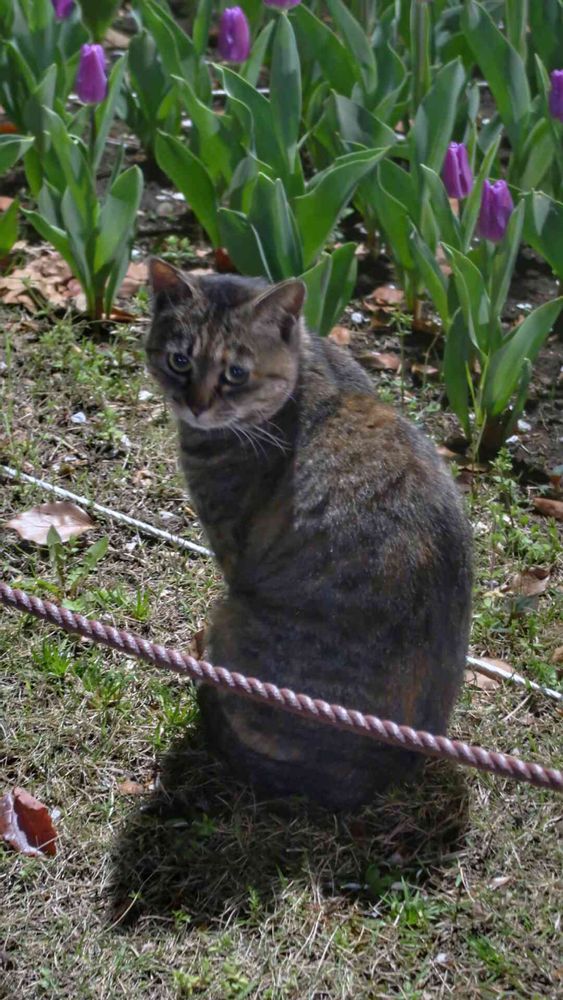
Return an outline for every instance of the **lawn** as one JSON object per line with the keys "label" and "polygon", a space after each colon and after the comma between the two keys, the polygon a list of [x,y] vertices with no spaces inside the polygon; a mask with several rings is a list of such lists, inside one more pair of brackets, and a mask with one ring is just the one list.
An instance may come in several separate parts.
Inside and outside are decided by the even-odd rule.
{"label": "lawn", "polygon": [[[204,750],[191,685],[5,610],[0,618],[3,785],[23,785],[55,811],[60,840],[57,859],[38,860],[2,850],[0,937],[4,996],[13,997],[89,997],[327,998],[555,996],[560,988],[560,804],[555,795],[438,762],[428,763],[419,787],[395,790],[356,816],[326,814],[297,803],[257,803],[248,789],[234,784]],[[68,319],[3,312],[1,460],[198,542],[203,540],[176,468],[174,426],[143,370],[140,333],[147,321],[143,296],[137,325],[94,340]],[[475,528],[477,569],[472,651],[503,659],[541,683],[558,684],[554,650],[561,646],[561,541],[555,522],[531,513],[530,500],[539,487],[519,485],[506,455],[485,472],[458,471]],[[186,649],[222,584],[212,563],[98,516],[95,530],[64,547],[63,566],[52,561],[47,548],[21,542],[13,530],[0,532],[2,576],[37,594],[67,598],[73,573],[72,607]],[[561,766],[560,712],[550,699],[507,685],[478,686],[470,676],[456,710],[451,733],[462,739]],[[415,390],[411,379],[377,373],[379,389],[424,424],[437,418],[431,390]],[[1,521],[50,498],[42,490],[2,478]],[[510,592],[514,574],[538,565],[551,570],[549,585],[541,596],[526,598]],[[108,536],[108,552],[89,574],[83,555],[95,540]],[[360,351],[379,334],[357,334]]]}

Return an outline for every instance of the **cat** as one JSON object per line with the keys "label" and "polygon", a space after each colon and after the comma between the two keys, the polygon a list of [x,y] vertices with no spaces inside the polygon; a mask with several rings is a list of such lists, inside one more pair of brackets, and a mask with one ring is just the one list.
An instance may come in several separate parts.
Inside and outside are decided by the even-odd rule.
{"label": "cat", "polygon": [[[307,331],[302,316],[306,286],[295,278],[272,286],[261,280],[219,275],[190,276],[155,258],[149,265],[154,317],[146,343],[148,368],[163,390],[178,421],[181,463],[189,493],[225,579],[226,594],[212,612],[205,656],[217,665],[421,729],[443,734],[462,680],[468,641],[471,599],[471,534],[455,482],[433,445],[422,432],[378,400],[368,376],[344,349]],[[355,809],[392,784],[417,776],[422,757],[319,725],[202,685],[197,693],[209,746],[240,777],[270,797],[300,794],[333,810]]]}

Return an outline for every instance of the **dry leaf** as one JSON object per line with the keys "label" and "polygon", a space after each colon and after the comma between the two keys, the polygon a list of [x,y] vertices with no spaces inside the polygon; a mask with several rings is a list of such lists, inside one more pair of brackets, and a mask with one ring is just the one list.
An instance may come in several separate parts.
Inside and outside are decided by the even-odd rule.
{"label": "dry leaf", "polygon": [[237,270],[228,252],[225,248],[219,247],[214,250],[215,265],[216,269],[219,273],[237,273]]}
{"label": "dry leaf", "polygon": [[429,364],[413,363],[411,369],[412,374],[428,378],[434,378],[439,375],[439,369]]}
{"label": "dry leaf", "polygon": [[387,353],[372,351],[360,355],[359,359],[366,367],[378,370],[384,370],[399,371],[401,362],[400,356],[393,353]]}
{"label": "dry leaf", "polygon": [[378,287],[368,297],[368,301],[372,300],[374,304],[381,306],[392,307],[404,302],[404,291],[391,284]]}
{"label": "dry leaf", "polygon": [[96,526],[87,513],[74,504],[67,501],[42,504],[22,513],[5,523],[5,527],[15,529],[22,539],[41,545],[45,545],[50,528],[55,528],[60,538],[63,542],[80,535],[86,531],[90,530]]}
{"label": "dry leaf", "polygon": [[347,346],[350,344],[351,336],[350,330],[342,326],[336,326],[329,332],[328,338],[338,345],[341,346]]}
{"label": "dry leaf", "polygon": [[533,503],[534,507],[543,515],[552,517],[563,522],[563,501],[555,500],[541,497],[543,498],[534,498]]}
{"label": "dry leaf", "polygon": [[130,36],[127,35],[113,28],[109,28],[105,34],[104,41],[109,49],[124,49],[128,48],[130,41]]}
{"label": "dry leaf", "polygon": [[13,198],[6,196],[0,196],[0,211],[6,211],[10,207],[14,200]]}
{"label": "dry leaf", "polygon": [[[18,248],[24,250],[29,258],[24,266],[11,271],[9,275],[0,275],[0,295],[4,304],[16,304],[21,305],[34,312],[37,308],[37,298],[42,299],[53,308],[61,308],[71,306],[83,312],[85,308],[85,299],[79,283],[62,257],[55,251],[43,244],[38,247],[22,244]],[[141,262],[130,262],[118,296],[127,298],[133,296],[146,281],[146,265]]]}
{"label": "dry leaf", "polygon": [[550,578],[550,574],[549,570],[539,567],[534,567],[519,573],[514,574],[507,588],[510,592],[518,596],[525,597],[530,597],[537,596],[544,593],[548,586]]}
{"label": "dry leaf", "polygon": [[57,832],[53,824],[47,807],[41,803],[22,788],[16,786],[12,792],[7,792],[0,800],[0,834],[5,842],[21,853],[35,856],[42,853],[53,856],[57,853],[56,844]]}
{"label": "dry leaf", "polygon": [[141,784],[128,779],[125,780],[117,785],[117,789],[120,794],[127,795],[141,795],[147,793],[147,788]]}
{"label": "dry leaf", "polygon": [[551,662],[554,664],[558,664],[563,663],[563,646],[558,646],[554,651],[551,657]]}
{"label": "dry leaf", "polygon": [[449,461],[459,458],[459,453],[452,451],[444,445],[439,445],[436,449],[438,453],[445,459]]}
{"label": "dry leaf", "polygon": [[493,690],[499,686],[500,681],[479,672],[472,668],[469,668],[464,671],[465,682],[484,691],[489,690]]}

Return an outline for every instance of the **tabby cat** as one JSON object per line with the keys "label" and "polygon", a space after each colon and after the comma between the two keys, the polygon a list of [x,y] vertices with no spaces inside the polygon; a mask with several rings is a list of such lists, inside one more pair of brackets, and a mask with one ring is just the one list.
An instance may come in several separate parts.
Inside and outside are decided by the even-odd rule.
{"label": "tabby cat", "polygon": [[[260,280],[218,275],[191,276],[157,259],[150,266],[154,318],[146,345],[149,369],[162,388],[178,421],[181,462],[191,497],[225,578],[227,594],[213,611],[206,655],[213,663],[318,697],[437,733],[444,733],[463,675],[470,617],[471,563],[470,532],[453,479],[429,439],[378,399],[367,375],[343,349],[308,332],[301,316],[306,287],[297,279],[270,286]],[[300,793],[333,809],[358,807],[388,785],[413,776],[421,762],[420,756],[337,731],[202,685],[198,695],[209,744],[239,776],[270,796]]]}

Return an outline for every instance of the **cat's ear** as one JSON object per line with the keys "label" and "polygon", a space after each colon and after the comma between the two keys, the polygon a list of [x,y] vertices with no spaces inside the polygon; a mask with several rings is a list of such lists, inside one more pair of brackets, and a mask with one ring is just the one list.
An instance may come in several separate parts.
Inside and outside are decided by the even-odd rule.
{"label": "cat's ear", "polygon": [[289,279],[266,289],[253,303],[253,314],[255,318],[278,320],[282,311],[282,321],[280,325],[280,332],[283,339],[288,342],[299,318],[306,296],[306,285],[298,279]]}
{"label": "cat's ear", "polygon": [[185,273],[159,258],[150,258],[148,266],[150,287],[156,303],[157,296],[161,293],[171,300],[176,301],[182,301],[193,299],[196,294],[196,288]]}

